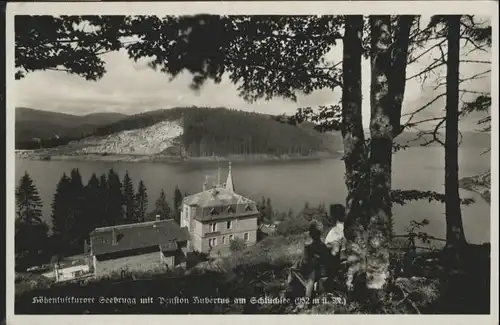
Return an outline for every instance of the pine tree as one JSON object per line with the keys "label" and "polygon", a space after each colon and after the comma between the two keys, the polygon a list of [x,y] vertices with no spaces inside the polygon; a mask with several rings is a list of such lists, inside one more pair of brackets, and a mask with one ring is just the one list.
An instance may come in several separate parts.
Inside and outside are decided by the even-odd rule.
{"label": "pine tree", "polygon": [[135,217],[135,211],[136,207],[135,205],[134,190],[132,181],[127,170],[123,180],[123,193],[125,213],[125,223],[132,223],[136,222]]}
{"label": "pine tree", "polygon": [[160,218],[165,219],[170,219],[171,217],[171,211],[166,199],[166,196],[164,190],[162,189],[159,197],[155,203],[155,215],[160,215]]}
{"label": "pine tree", "polygon": [[138,185],[137,193],[135,195],[135,205],[136,207],[135,214],[136,212],[135,219],[138,222],[144,222],[146,218],[146,214],[148,202],[148,199],[147,190],[142,180],[141,179]]}
{"label": "pine tree", "polygon": [[267,198],[265,208],[265,213],[267,221],[270,222],[273,220],[274,213],[272,205],[271,200],[270,198]]}
{"label": "pine tree", "polygon": [[182,206],[181,208],[183,198],[182,194],[178,186],[176,186],[174,192],[174,219],[179,225],[180,223],[180,215],[182,210]]}
{"label": "pine tree", "polygon": [[111,226],[112,222],[109,217],[108,210],[108,197],[109,195],[107,178],[105,174],[102,174],[99,178],[99,196],[100,198],[98,202],[98,212],[99,210],[98,219],[98,223],[99,227],[106,226]]}
{"label": "pine tree", "polygon": [[87,236],[86,230],[89,226],[88,224],[89,220],[85,217],[85,193],[81,175],[78,169],[72,169],[70,173],[69,202],[71,208],[73,212],[72,224],[71,224],[69,229],[72,242],[71,246],[74,252],[81,253],[83,249],[84,240]]}
{"label": "pine tree", "polygon": [[23,270],[32,265],[40,264],[48,255],[48,227],[46,223],[42,221],[42,202],[39,196],[37,189],[27,171],[20,181],[15,193],[16,201],[16,210],[17,216],[15,222],[15,257],[16,269]]}
{"label": "pine tree", "polygon": [[108,175],[107,179],[108,183],[107,212],[107,219],[110,225],[118,225],[124,223],[124,217],[123,202],[124,202],[122,190],[122,185],[118,175],[112,168],[108,171]]}
{"label": "pine tree", "polygon": [[24,176],[21,178],[15,194],[16,198],[17,212],[17,216],[23,221],[29,223],[36,223],[41,222],[42,212],[42,207],[43,205],[37,189],[34,184],[29,174],[25,172]]}
{"label": "pine tree", "polygon": [[103,199],[100,194],[100,186],[99,181],[95,173],[91,175],[91,176],[85,188],[85,215],[87,219],[87,223],[85,225],[85,234],[87,235],[96,228],[100,226],[100,219],[102,212]]}
{"label": "pine tree", "polygon": [[52,209],[52,236],[55,252],[57,254],[66,254],[70,252],[71,232],[72,225],[74,224],[73,213],[71,206],[70,195],[71,186],[70,179],[64,172],[57,186],[53,197],[53,201],[51,205]]}

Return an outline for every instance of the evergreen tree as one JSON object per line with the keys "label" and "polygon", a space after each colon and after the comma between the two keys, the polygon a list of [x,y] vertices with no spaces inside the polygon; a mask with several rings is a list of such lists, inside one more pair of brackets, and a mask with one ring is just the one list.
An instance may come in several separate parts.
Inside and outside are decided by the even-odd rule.
{"label": "evergreen tree", "polygon": [[179,225],[180,223],[180,216],[182,209],[182,203],[183,197],[181,192],[177,185],[174,191],[174,219]]}
{"label": "evergreen tree", "polygon": [[15,193],[17,210],[17,216],[22,220],[28,223],[34,223],[41,222],[42,212],[42,207],[43,205],[37,189],[34,184],[29,174],[26,171],[24,175],[21,179]]}
{"label": "evergreen tree", "polygon": [[124,214],[123,203],[124,201],[122,189],[122,185],[118,175],[112,168],[108,171],[107,180],[108,184],[107,199],[107,215],[106,219],[109,223],[109,225],[118,225],[124,223]]}
{"label": "evergreen tree", "polygon": [[86,218],[85,211],[85,193],[81,175],[78,169],[72,169],[70,173],[69,202],[73,214],[72,223],[69,229],[70,233],[69,234],[73,242],[72,247],[73,251],[80,254],[83,250],[84,240],[89,234],[85,232],[89,226],[88,224],[89,220]]}
{"label": "evergreen tree", "polygon": [[137,193],[135,195],[135,203],[136,209],[135,213],[136,213],[135,219],[139,222],[144,222],[146,218],[146,214],[148,202],[148,199],[147,190],[142,180],[141,179],[138,185]]}
{"label": "evergreen tree", "polygon": [[154,211],[155,215],[160,215],[161,220],[162,219],[170,219],[171,217],[171,211],[166,199],[166,196],[164,190],[162,189],[159,197],[155,203],[155,209]]}
{"label": "evergreen tree", "polygon": [[135,210],[136,210],[133,184],[131,179],[127,170],[123,180],[123,193],[125,213],[125,223],[133,223],[137,221],[135,217],[136,217]]}
{"label": "evergreen tree", "polygon": [[265,211],[266,219],[268,222],[272,222],[274,214],[273,208],[272,206],[271,199],[269,198],[267,198],[265,207]]}
{"label": "evergreen tree", "polygon": [[102,212],[103,199],[100,194],[100,184],[98,179],[95,173],[93,173],[90,178],[85,188],[85,214],[87,221],[84,227],[85,229],[85,234],[87,235],[96,228],[100,226],[100,219]]}
{"label": "evergreen tree", "polygon": [[74,224],[73,213],[71,206],[71,198],[70,194],[71,188],[71,180],[64,172],[57,186],[53,197],[53,201],[51,205],[52,209],[52,236],[55,252],[57,254],[61,254],[63,255],[69,253],[72,240],[71,236],[72,228]]}
{"label": "evergreen tree", "polygon": [[15,222],[15,257],[16,269],[24,270],[29,266],[38,264],[44,260],[48,254],[48,234],[48,225],[42,221],[42,202],[39,196],[37,189],[27,171],[20,180],[19,184],[16,189],[15,195],[16,199],[16,210],[17,216]]}
{"label": "evergreen tree", "polygon": [[109,194],[108,189],[108,182],[106,174],[102,174],[99,178],[99,195],[100,199],[98,201],[98,227],[107,226],[111,226],[112,222],[109,217],[108,210],[108,198]]}
{"label": "evergreen tree", "polygon": [[260,213],[260,214],[258,218],[258,223],[259,225],[263,223],[267,220],[266,213],[266,200],[264,196],[262,196],[261,201],[257,203],[257,208]]}

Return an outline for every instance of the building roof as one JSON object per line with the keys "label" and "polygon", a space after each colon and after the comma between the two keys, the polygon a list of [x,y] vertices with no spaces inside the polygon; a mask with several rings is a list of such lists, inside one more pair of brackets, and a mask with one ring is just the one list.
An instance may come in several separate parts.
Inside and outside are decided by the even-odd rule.
{"label": "building roof", "polygon": [[255,203],[255,202],[236,193],[229,189],[222,187],[215,187],[184,198],[183,203],[191,206],[195,206],[203,208],[215,207],[232,205],[239,204],[251,204]]}
{"label": "building roof", "polygon": [[193,218],[202,221],[208,221],[218,219],[224,219],[238,217],[249,217],[258,215],[259,213],[255,202],[236,193],[224,187],[216,187],[184,198],[183,203],[196,208]]}
{"label": "building roof", "polygon": [[[159,246],[164,251],[175,251],[177,248],[177,242],[186,241],[190,238],[186,227],[181,227],[173,220],[161,220],[156,221],[97,228],[91,232],[90,236],[93,254],[98,255],[118,252],[155,246]],[[116,241],[114,243],[113,236],[115,236]]]}

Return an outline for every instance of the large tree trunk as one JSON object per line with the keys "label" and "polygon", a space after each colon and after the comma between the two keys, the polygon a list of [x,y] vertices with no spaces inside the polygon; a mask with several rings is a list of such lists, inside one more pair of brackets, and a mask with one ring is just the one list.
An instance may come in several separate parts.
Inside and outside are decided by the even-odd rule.
{"label": "large tree trunk", "polygon": [[370,16],[371,44],[371,81],[370,102],[371,108],[370,131],[371,136],[370,147],[370,214],[368,224],[368,248],[366,281],[368,289],[380,289],[384,288],[389,277],[389,257],[390,221],[392,217],[390,193],[391,189],[391,175],[392,153],[393,131],[391,115],[393,108],[393,102],[389,93],[389,74],[391,70],[391,45],[390,16]]}
{"label": "large tree trunk", "polygon": [[458,125],[459,114],[458,110],[459,100],[459,73],[460,39],[460,16],[456,15],[448,17],[448,47],[446,87],[446,126],[445,149],[445,192],[446,200],[445,204],[446,224],[446,242],[448,248],[458,248],[466,242],[462,221],[458,181],[459,181],[458,168],[458,138],[459,134]]}
{"label": "large tree trunk", "polygon": [[400,123],[402,108],[406,83],[406,70],[408,57],[409,41],[409,36],[411,27],[416,17],[415,15],[402,15],[397,17],[397,22],[393,48],[392,65],[389,80],[389,86],[390,96],[393,101],[393,109],[391,113],[391,121],[393,134],[393,138],[399,135],[403,130]]}
{"label": "large tree trunk", "polygon": [[362,121],[361,59],[362,55],[361,41],[363,26],[363,15],[351,15],[346,17],[345,28],[345,34],[343,40],[343,84],[342,107],[342,132],[344,147],[344,159],[346,171],[345,180],[347,188],[345,233],[347,241],[347,248],[349,268],[347,274],[347,287],[353,289],[353,279],[365,271],[366,250],[366,233],[365,229],[367,213],[365,208],[368,202],[368,176],[365,170],[367,166],[364,135]]}

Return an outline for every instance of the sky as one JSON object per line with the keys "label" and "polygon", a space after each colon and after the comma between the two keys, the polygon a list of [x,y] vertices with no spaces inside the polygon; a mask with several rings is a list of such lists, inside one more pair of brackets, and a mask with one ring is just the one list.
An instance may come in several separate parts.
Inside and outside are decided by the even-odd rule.
{"label": "sky", "polygon": [[[170,77],[148,67],[145,61],[135,62],[127,57],[127,53],[123,50],[102,55],[107,71],[103,78],[97,81],[87,81],[78,76],[56,71],[30,72],[25,78],[15,82],[16,106],[80,115],[101,112],[117,112],[127,114],[135,114],[152,110],[183,106],[225,107],[240,110],[271,114],[293,114],[298,107],[302,107],[337,104],[341,97],[341,91],[320,90],[308,95],[298,94],[296,103],[290,100],[276,98],[269,101],[262,100],[252,103],[245,102],[238,94],[237,87],[230,82],[226,76],[219,85],[209,81],[198,91],[190,90],[191,74],[183,73],[170,82]],[[445,88],[434,90],[437,78],[433,76],[423,84],[416,79],[407,82],[403,106],[403,114],[410,112],[426,104]],[[370,62],[365,59],[362,63],[363,113],[363,124],[366,129],[369,125],[369,112]],[[491,69],[491,65],[472,63],[462,63],[460,67],[461,76],[466,77]],[[444,115],[444,97],[415,118],[420,120]],[[420,71],[428,65],[439,52],[435,50],[415,63],[408,66],[407,72],[408,77]],[[491,76],[487,74],[486,78],[462,86],[477,91],[491,91]],[[461,130],[466,131],[477,129],[476,122],[483,115],[475,114],[461,122]],[[342,46],[336,46],[328,55],[328,59],[338,63],[342,60]],[[468,60],[491,60],[491,53],[483,53],[461,57]],[[472,47],[464,45],[462,53],[466,53]],[[445,70],[441,69],[438,74],[445,75]],[[421,128],[429,128],[433,126],[425,124]],[[472,94],[467,94],[465,98],[471,98]]]}

